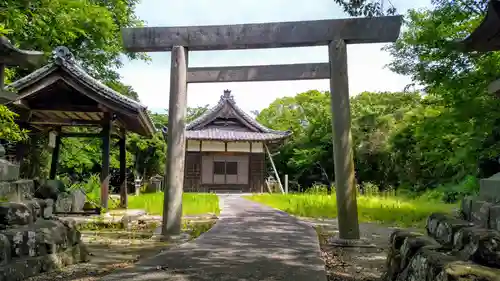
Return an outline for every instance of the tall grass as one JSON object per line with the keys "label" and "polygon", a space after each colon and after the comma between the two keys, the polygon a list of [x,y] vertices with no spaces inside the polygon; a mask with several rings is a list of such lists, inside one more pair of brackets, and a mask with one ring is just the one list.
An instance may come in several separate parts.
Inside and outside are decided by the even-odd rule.
{"label": "tall grass", "polygon": [[[427,217],[434,212],[451,212],[456,205],[418,199],[407,199],[402,197],[381,195],[358,196],[358,217],[361,222],[374,222],[405,227],[422,227],[425,223]],[[330,196],[325,194],[264,194],[249,196],[248,199],[262,203],[294,215],[306,217],[323,218],[333,218],[337,217],[337,204],[335,195]]]}
{"label": "tall grass", "polygon": [[[214,194],[204,193],[184,193],[182,204],[183,215],[197,215],[211,213],[218,214],[220,213],[218,197]],[[150,214],[162,215],[163,211],[163,203],[164,195],[161,191],[160,193],[156,193],[142,194],[138,196],[130,196],[128,199],[128,209],[141,209],[145,210]]]}

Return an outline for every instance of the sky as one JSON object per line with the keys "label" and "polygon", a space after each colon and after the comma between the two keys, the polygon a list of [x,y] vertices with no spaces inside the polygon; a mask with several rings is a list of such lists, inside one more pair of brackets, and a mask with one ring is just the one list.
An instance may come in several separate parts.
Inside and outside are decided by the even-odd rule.
{"label": "sky", "polygon": [[[349,17],[331,0],[185,0],[181,1],[165,0],[142,0],[135,11],[138,17],[146,22],[146,26],[167,26],[212,25],[329,19],[345,18]],[[329,80],[311,80],[305,81],[255,82],[212,83],[188,84],[188,106],[192,107],[216,104],[225,89],[231,90],[237,104],[246,111],[261,110],[278,98],[295,95],[313,89],[324,91],[329,90]],[[380,50],[385,44],[358,44],[348,46],[348,71],[350,96],[365,91],[400,91],[411,82],[410,78],[393,73],[385,66],[391,61],[390,53]],[[312,47],[249,50],[205,51],[189,52],[189,67],[218,66],[258,65],[328,62],[327,46]],[[163,112],[168,109],[170,64],[170,52],[149,53],[152,62],[134,61],[127,61],[119,71],[122,77],[122,82],[132,86],[139,95],[141,102],[154,112]],[[430,7],[430,0],[392,0],[391,2],[402,15],[406,9]]]}

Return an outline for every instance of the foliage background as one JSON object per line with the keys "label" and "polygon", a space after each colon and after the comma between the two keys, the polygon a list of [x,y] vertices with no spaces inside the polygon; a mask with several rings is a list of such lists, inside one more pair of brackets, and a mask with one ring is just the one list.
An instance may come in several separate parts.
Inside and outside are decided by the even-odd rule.
{"label": "foliage background", "polygon": [[[465,0],[461,1],[433,0],[430,9],[411,10],[405,15],[405,25],[397,42],[384,48],[395,58],[388,66],[395,72],[413,77],[413,91],[372,93],[367,91],[351,98],[352,108],[352,129],[357,181],[362,189],[366,186],[376,186],[379,190],[395,189],[400,193],[410,195],[422,194],[452,202],[463,196],[477,191],[477,179],[500,171],[497,159],[500,149],[500,100],[486,92],[487,84],[500,77],[500,54],[496,52],[483,54],[458,52],[450,47],[449,41],[464,38],[480,23],[485,14],[487,0]],[[138,100],[138,94],[128,85],[124,85],[116,71],[122,64],[123,58],[149,60],[148,55],[125,53],[121,45],[120,28],[138,26],[144,23],[133,13],[139,0],[45,0],[29,1],[7,0],[0,3],[0,34],[7,34],[17,47],[44,51],[48,56],[56,46],[63,45],[71,49],[88,72],[122,94]],[[330,102],[329,93],[312,90],[292,97],[280,98],[258,113],[257,120],[274,129],[293,130],[293,136],[281,149],[275,160],[281,174],[289,174],[292,190],[303,191],[317,183],[330,187],[334,181]],[[129,174],[148,176],[164,173],[165,144],[159,132],[151,139],[146,139],[134,134],[128,134],[127,142]],[[100,170],[100,140],[85,142],[81,139],[65,139],[61,154],[60,173],[81,180]],[[46,176],[48,165],[34,165],[38,163],[48,163],[48,154],[43,136],[27,139],[31,147],[22,171],[26,177]],[[380,1],[347,1],[335,0],[350,16],[390,14],[395,12],[392,6],[383,7]],[[11,113],[0,107],[1,122],[0,137],[14,142],[22,139],[22,133],[13,126]],[[7,81],[16,79],[34,70],[13,68],[8,70]],[[157,128],[167,125],[168,112],[151,114]],[[189,119],[194,118],[206,110],[207,106],[189,109]],[[117,150],[113,148],[111,166],[118,169]]]}

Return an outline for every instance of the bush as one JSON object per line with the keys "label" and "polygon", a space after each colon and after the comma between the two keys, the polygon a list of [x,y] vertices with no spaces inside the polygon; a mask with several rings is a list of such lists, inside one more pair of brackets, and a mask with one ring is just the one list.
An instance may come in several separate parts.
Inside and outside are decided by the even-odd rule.
{"label": "bush", "polygon": [[[328,186],[321,184],[316,184],[306,190],[305,193],[308,194],[324,194],[324,195],[328,194]],[[334,192],[332,189],[332,193]],[[333,190],[333,187],[332,188]]]}

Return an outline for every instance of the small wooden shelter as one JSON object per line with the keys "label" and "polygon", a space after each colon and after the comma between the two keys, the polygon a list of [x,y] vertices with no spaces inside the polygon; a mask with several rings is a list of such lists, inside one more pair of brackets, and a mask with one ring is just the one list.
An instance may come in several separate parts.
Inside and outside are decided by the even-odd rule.
{"label": "small wooden shelter", "polygon": [[[463,51],[470,52],[481,52],[500,51],[500,1],[496,0],[489,0],[488,6],[485,17],[479,26],[465,39],[459,42],[459,45]],[[488,92],[500,96],[500,79],[492,82],[488,87]]]}
{"label": "small wooden shelter", "polygon": [[[17,93],[17,97],[9,103],[10,107],[20,115],[19,122],[20,126],[39,133],[48,133],[51,137],[51,142],[53,148],[50,177],[55,179],[62,137],[98,137],[102,139],[101,203],[102,207],[107,208],[109,184],[110,144],[112,137],[117,138],[120,151],[120,182],[121,206],[126,207],[126,163],[125,132],[130,131],[145,136],[152,136],[155,129],[145,106],[113,90],[89,75],[79,64],[71,52],[65,47],[57,47],[53,53],[53,61],[28,75],[10,84],[7,88]],[[100,129],[100,131],[87,130],[83,132],[74,132],[66,128],[80,126]]]}
{"label": "small wooden shelter", "polygon": [[270,160],[269,147],[274,147],[284,141],[292,133],[288,131],[278,131],[265,127],[237,106],[229,90],[225,90],[218,104],[186,126],[186,139],[187,139],[184,187],[184,191],[199,192],[225,191],[232,192],[263,192],[266,174],[266,153]]}

